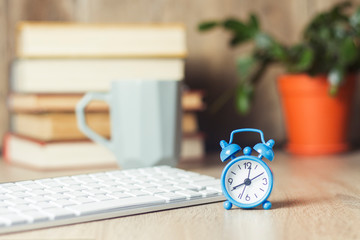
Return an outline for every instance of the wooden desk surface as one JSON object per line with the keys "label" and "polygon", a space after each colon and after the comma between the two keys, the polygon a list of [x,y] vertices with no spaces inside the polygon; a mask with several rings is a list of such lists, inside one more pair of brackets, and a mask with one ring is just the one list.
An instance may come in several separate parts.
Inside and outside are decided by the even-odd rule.
{"label": "wooden desk surface", "polygon": [[[274,161],[270,165],[273,171],[275,180],[273,192],[269,199],[273,204],[273,208],[267,211],[262,209],[244,210],[236,208],[229,211],[224,210],[221,203],[217,203],[119,218],[40,230],[4,235],[0,236],[0,239],[241,239],[360,239],[360,152],[355,152],[344,155],[316,158],[306,158],[294,157],[282,152],[277,152]],[[54,172],[36,172],[11,166],[0,162],[0,182],[42,178],[87,172],[90,171]],[[207,164],[199,164],[195,166],[184,165],[179,167],[219,178],[224,164],[218,164],[217,156],[210,156]]]}

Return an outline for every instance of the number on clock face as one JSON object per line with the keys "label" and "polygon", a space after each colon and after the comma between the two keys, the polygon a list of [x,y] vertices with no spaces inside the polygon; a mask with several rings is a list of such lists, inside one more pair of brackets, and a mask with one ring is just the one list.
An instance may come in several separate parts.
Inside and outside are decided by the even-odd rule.
{"label": "number on clock face", "polygon": [[268,191],[269,185],[269,177],[266,170],[262,165],[255,161],[251,160],[243,160],[235,163],[229,168],[225,176],[225,186],[229,195],[236,201],[245,204],[251,204],[259,201],[263,199]]}

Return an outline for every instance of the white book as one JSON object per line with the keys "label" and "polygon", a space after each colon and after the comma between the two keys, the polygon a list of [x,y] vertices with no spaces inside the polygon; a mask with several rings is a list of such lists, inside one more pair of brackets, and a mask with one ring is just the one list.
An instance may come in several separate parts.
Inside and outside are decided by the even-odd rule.
{"label": "white book", "polygon": [[[80,168],[90,168],[116,166],[116,159],[112,152],[103,146],[90,141],[60,141],[46,142],[11,134],[7,134],[4,139],[4,143],[3,156],[6,161],[13,164],[40,170],[56,170]],[[189,137],[185,137],[182,139],[180,156],[182,160],[200,158],[204,156],[204,145],[203,138],[200,134],[199,136]]]}
{"label": "white book", "polygon": [[13,62],[11,76],[11,90],[21,93],[81,93],[91,91],[108,91],[112,81],[137,79],[148,80],[163,80],[178,81],[184,79],[184,61],[181,59],[152,59],[147,59],[20,59]]}
{"label": "white book", "polygon": [[18,57],[23,58],[89,58],[99,57],[103,58],[134,57],[184,57],[186,53],[185,28],[180,24],[105,24],[50,22],[21,22],[18,27],[17,47],[16,48]]}

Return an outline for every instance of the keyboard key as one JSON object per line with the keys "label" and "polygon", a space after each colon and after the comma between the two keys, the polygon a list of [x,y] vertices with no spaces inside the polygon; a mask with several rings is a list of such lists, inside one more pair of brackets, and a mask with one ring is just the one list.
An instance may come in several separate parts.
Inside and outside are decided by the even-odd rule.
{"label": "keyboard key", "polygon": [[217,184],[218,185],[215,185],[207,186],[206,189],[209,189],[217,191],[218,193],[222,193],[222,190],[221,186]]}
{"label": "keyboard key", "polygon": [[52,219],[56,220],[57,219],[68,218],[74,216],[75,216],[75,214],[74,212],[67,209],[61,208],[47,208],[42,210],[43,213],[48,216]]}
{"label": "keyboard key", "polygon": [[15,192],[7,194],[6,195],[17,198],[20,198],[31,197],[32,195],[26,192],[18,191],[20,192]]}
{"label": "keyboard key", "polygon": [[34,184],[34,181],[30,180],[25,180],[27,181],[22,181],[16,182],[16,186],[17,185],[23,186],[22,185]]}
{"label": "keyboard key", "polygon": [[21,214],[22,215],[30,222],[39,222],[49,220],[50,218],[49,216],[41,212],[37,211],[27,211]]}
{"label": "keyboard key", "polygon": [[187,197],[183,195],[176,194],[172,192],[167,192],[165,193],[160,193],[155,195],[162,198],[163,198],[168,202],[173,202],[177,201],[186,200]]}
{"label": "keyboard key", "polygon": [[114,200],[114,198],[110,196],[102,194],[98,194],[100,195],[96,195],[89,197],[96,200],[97,201],[103,201]]}
{"label": "keyboard key", "polygon": [[4,187],[4,189],[11,192],[26,191],[26,188],[25,188],[21,186],[13,185],[11,185],[7,187]]}
{"label": "keyboard key", "polygon": [[184,190],[188,189],[189,190],[197,190],[198,188],[196,186],[187,184],[179,184],[175,186],[177,187]]}
{"label": "keyboard key", "polygon": [[0,188],[0,194],[5,194],[9,192],[9,191],[2,188]]}
{"label": "keyboard key", "polygon": [[35,183],[33,184],[27,184],[22,186],[28,190],[43,189],[45,189],[45,186]]}
{"label": "keyboard key", "polygon": [[141,188],[140,186],[134,185],[124,185],[122,186],[118,186],[121,188],[127,191],[138,190],[142,189]]}
{"label": "keyboard key", "polygon": [[64,187],[66,189],[72,191],[80,191],[89,189],[87,188],[82,185],[72,185]]}
{"label": "keyboard key", "polygon": [[47,197],[43,196],[32,196],[34,197],[30,197],[26,198],[26,200],[32,203],[45,202],[50,201],[51,199]]}
{"label": "keyboard key", "polygon": [[72,178],[68,176],[62,176],[64,177],[60,177],[52,178],[53,180],[62,182],[68,180],[72,180]]}
{"label": "keyboard key", "polygon": [[156,187],[168,186],[172,186],[173,184],[163,181],[159,181],[151,179],[150,180],[149,182],[154,185],[156,185]]}
{"label": "keyboard key", "polygon": [[88,177],[84,177],[86,178],[75,178],[76,181],[83,183],[95,183],[99,182],[95,179]]}
{"label": "keyboard key", "polygon": [[90,189],[99,189],[105,186],[98,183],[89,183],[85,185],[87,186],[86,187]]}
{"label": "keyboard key", "polygon": [[102,182],[109,181],[113,180],[112,179],[110,176],[106,175],[101,175],[103,176],[95,177],[93,178]]}
{"label": "keyboard key", "polygon": [[109,180],[111,181],[106,181],[102,182],[102,185],[110,187],[115,187],[119,185],[119,183],[118,183],[114,180]]}
{"label": "keyboard key", "polygon": [[0,207],[0,215],[8,214],[13,213],[15,212],[9,208],[5,207]]}
{"label": "keyboard key", "polygon": [[173,192],[181,190],[181,189],[175,186],[164,186],[159,188],[167,192]]}
{"label": "keyboard key", "polygon": [[114,193],[108,194],[114,197],[119,199],[122,198],[128,198],[133,197],[131,194],[127,193],[120,192],[116,192]]}
{"label": "keyboard key", "polygon": [[121,171],[114,171],[116,172],[111,172],[106,175],[108,175],[115,179],[124,179],[129,178]]}
{"label": "keyboard key", "polygon": [[141,188],[141,189],[146,188],[152,188],[156,187],[156,185],[149,183],[143,183],[139,184],[134,185]]}
{"label": "keyboard key", "polygon": [[184,184],[188,184],[188,182],[180,180],[176,180],[172,179],[171,180],[167,180],[165,181],[174,185]]}
{"label": "keyboard key", "polygon": [[127,192],[126,193],[132,196],[142,196],[148,195],[152,194],[147,191],[145,191],[147,189],[144,189],[144,191],[137,190],[134,190]]}
{"label": "keyboard key", "polygon": [[15,186],[15,183],[9,182],[11,183],[2,183],[1,182],[0,187],[4,187]]}
{"label": "keyboard key", "polygon": [[34,180],[35,183],[41,184],[55,181],[51,178],[44,178],[46,179],[42,179]]}
{"label": "keyboard key", "polygon": [[68,192],[71,190],[61,187],[54,187],[46,189],[46,191],[50,192],[51,193],[63,193]]}
{"label": "keyboard key", "polygon": [[3,201],[6,203],[13,206],[13,205],[17,205],[26,204],[30,203],[27,198],[26,200],[25,200],[21,198],[12,198],[14,199],[10,199]]}
{"label": "keyboard key", "polygon": [[184,180],[186,180],[190,182],[198,182],[207,181],[214,180],[215,178],[207,176],[196,176],[198,177],[194,177],[189,179],[184,178]]}
{"label": "keyboard key", "polygon": [[67,179],[65,180],[60,181],[61,183],[67,186],[75,185],[79,185],[82,183],[72,179]]}
{"label": "keyboard key", "polygon": [[87,174],[78,174],[80,175],[71,176],[72,179],[84,179],[85,178],[86,179],[91,177]]}
{"label": "keyboard key", "polygon": [[119,192],[123,192],[125,190],[124,188],[116,187],[105,187],[100,190],[102,190],[109,193]]}
{"label": "keyboard key", "polygon": [[217,185],[220,186],[220,180],[210,180],[208,181],[195,182],[191,184],[194,184],[192,185],[204,187]]}
{"label": "keyboard key", "polygon": [[71,191],[73,192],[68,192],[63,194],[64,196],[69,198],[78,197],[85,197],[89,196],[89,194],[83,191]]}
{"label": "keyboard key", "polygon": [[209,189],[205,190],[198,192],[201,193],[204,197],[215,196],[219,195],[219,192],[215,190]]}
{"label": "keyboard key", "polygon": [[137,182],[132,179],[126,178],[128,179],[124,179],[120,181],[118,180],[117,182],[123,185],[127,185],[125,186],[132,185],[133,185]]}
{"label": "keyboard key", "polygon": [[35,190],[34,190],[29,191],[33,194],[39,196],[46,195],[50,194],[48,192],[41,189],[37,189]]}
{"label": "keyboard key", "polygon": [[7,194],[0,194],[0,201],[7,200],[7,199],[11,199],[11,197]]}
{"label": "keyboard key", "polygon": [[7,214],[1,214],[0,217],[0,221],[4,221],[6,225],[14,225],[23,224],[29,222],[25,217],[18,214],[11,214],[5,215]]}
{"label": "keyboard key", "polygon": [[106,192],[99,189],[90,189],[82,191],[85,193],[93,196],[94,195],[102,194],[106,194]]}
{"label": "keyboard key", "polygon": [[89,177],[95,178],[100,177],[105,177],[108,175],[104,172],[98,172],[100,173],[95,173],[89,174]]}
{"label": "keyboard key", "polygon": [[10,206],[10,204],[3,202],[5,201],[0,201],[0,208],[5,207],[5,208],[9,206]]}
{"label": "keyboard key", "polygon": [[156,180],[156,181],[160,181],[165,182],[167,180],[169,180],[169,177],[163,175],[159,175],[157,176],[152,176],[149,178]]}
{"label": "keyboard key", "polygon": [[186,178],[191,178],[200,176],[200,174],[192,172],[181,172],[183,173],[179,173],[177,174]]}
{"label": "keyboard key", "polygon": [[116,210],[127,208],[128,209],[141,206],[142,207],[151,206],[155,206],[166,202],[166,200],[158,197],[152,196],[144,196],[140,197],[137,197],[121,199],[111,200],[107,201],[105,205],[103,202],[98,202],[80,205],[72,206],[68,207],[68,209],[75,211],[77,215],[81,215],[92,214],[111,211]]}
{"label": "keyboard key", "polygon": [[38,202],[34,204],[32,204],[30,205],[38,209],[43,209],[56,207],[57,206],[53,204],[48,202]]}
{"label": "keyboard key", "polygon": [[18,205],[10,207],[9,206],[9,210],[15,211],[18,212],[23,212],[32,210],[36,210],[35,208],[28,204],[21,204],[23,205]]}
{"label": "keyboard key", "polygon": [[41,184],[47,187],[60,187],[64,185],[56,181],[48,181]]}
{"label": "keyboard key", "polygon": [[49,202],[59,207],[64,207],[74,205],[78,204],[77,203],[73,201],[65,199],[62,199],[58,200]]}
{"label": "keyboard key", "polygon": [[180,190],[182,191],[177,191],[174,193],[178,194],[183,195],[187,197],[189,199],[199,198],[202,197],[202,194],[191,190]]}
{"label": "keyboard key", "polygon": [[68,199],[71,197],[65,194],[49,194],[51,195],[47,195],[46,198],[50,200],[47,201],[52,200],[57,200],[64,199]]}
{"label": "keyboard key", "polygon": [[166,191],[161,189],[155,188],[145,188],[147,189],[142,189],[142,191],[152,195],[165,192]]}
{"label": "keyboard key", "polygon": [[70,199],[78,204],[81,204],[95,202],[95,200],[93,199],[91,199],[87,197],[78,197],[76,198],[75,198]]}
{"label": "keyboard key", "polygon": [[204,190],[206,189],[206,187],[201,185],[197,185],[193,183],[189,183],[196,189],[193,189],[197,191]]}

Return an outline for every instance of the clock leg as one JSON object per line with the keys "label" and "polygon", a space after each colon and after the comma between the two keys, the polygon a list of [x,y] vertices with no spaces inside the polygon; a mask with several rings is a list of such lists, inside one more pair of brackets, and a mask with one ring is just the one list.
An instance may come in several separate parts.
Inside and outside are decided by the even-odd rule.
{"label": "clock leg", "polygon": [[266,200],[263,204],[263,208],[266,210],[267,210],[271,209],[272,205],[271,202],[267,201]]}
{"label": "clock leg", "polygon": [[232,207],[232,203],[228,201],[225,201],[223,205],[226,210],[230,210]]}

